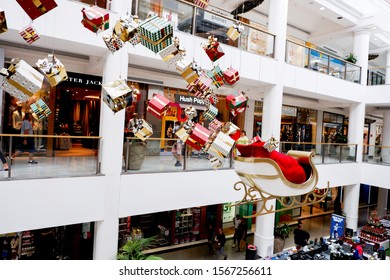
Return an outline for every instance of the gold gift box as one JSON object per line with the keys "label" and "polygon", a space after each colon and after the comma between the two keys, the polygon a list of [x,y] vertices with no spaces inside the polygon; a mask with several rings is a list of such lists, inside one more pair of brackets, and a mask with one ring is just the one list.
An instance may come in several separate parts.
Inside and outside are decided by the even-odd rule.
{"label": "gold gift box", "polygon": [[133,100],[133,95],[136,90],[135,88],[131,88],[127,85],[126,80],[115,80],[115,81],[102,85],[103,91],[103,100],[111,110],[115,113],[123,109],[132,104]]}
{"label": "gold gift box", "polygon": [[37,66],[40,70],[47,78],[49,82],[51,87],[54,87],[60,83],[68,79],[68,76],[66,70],[64,66],[54,55],[48,53],[48,57],[44,59],[40,59],[36,64]]}
{"label": "gold gift box", "polygon": [[152,126],[144,120],[142,119],[140,120],[138,120],[138,124],[137,128],[134,129],[133,132],[135,136],[143,141],[144,141],[151,136],[152,136],[153,132]]}

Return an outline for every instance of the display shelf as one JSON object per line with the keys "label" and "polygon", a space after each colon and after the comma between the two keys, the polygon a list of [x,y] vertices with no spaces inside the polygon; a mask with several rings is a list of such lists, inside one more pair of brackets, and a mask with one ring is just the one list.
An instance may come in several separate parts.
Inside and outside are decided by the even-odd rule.
{"label": "display shelf", "polygon": [[20,243],[21,245],[20,256],[24,256],[28,257],[32,256],[35,252],[34,234],[33,233],[29,231],[24,231],[26,232],[22,232],[21,237]]}

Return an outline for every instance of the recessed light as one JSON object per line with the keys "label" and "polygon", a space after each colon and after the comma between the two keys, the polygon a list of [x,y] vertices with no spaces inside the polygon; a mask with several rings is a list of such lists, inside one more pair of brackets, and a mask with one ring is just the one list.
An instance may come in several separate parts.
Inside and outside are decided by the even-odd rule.
{"label": "recessed light", "polygon": [[325,7],[320,7],[319,10],[323,11],[324,9],[325,11]]}

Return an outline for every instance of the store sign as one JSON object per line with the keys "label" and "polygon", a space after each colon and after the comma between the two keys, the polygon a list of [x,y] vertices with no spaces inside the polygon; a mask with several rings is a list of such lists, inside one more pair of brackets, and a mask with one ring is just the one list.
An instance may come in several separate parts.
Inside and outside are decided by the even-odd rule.
{"label": "store sign", "polygon": [[61,83],[61,85],[66,86],[84,87],[93,88],[99,88],[100,90],[102,83],[102,77],[98,76],[88,75],[78,73],[68,72],[67,71],[68,78],[67,80]]}
{"label": "store sign", "polygon": [[235,211],[235,207],[232,207],[231,204],[233,203],[225,203],[223,206],[223,223],[225,223],[232,222],[234,217]]}
{"label": "store sign", "polygon": [[289,116],[296,117],[297,113],[297,109],[296,107],[282,106],[282,115],[287,116]]}
{"label": "store sign", "polygon": [[209,21],[215,24],[216,24],[230,28],[233,24],[233,21],[226,19],[222,17],[218,16],[217,15],[205,12],[204,15],[204,20]]}
{"label": "store sign", "polygon": [[182,95],[176,94],[175,97],[175,102],[181,104],[197,106],[205,106],[203,99],[194,96]]}

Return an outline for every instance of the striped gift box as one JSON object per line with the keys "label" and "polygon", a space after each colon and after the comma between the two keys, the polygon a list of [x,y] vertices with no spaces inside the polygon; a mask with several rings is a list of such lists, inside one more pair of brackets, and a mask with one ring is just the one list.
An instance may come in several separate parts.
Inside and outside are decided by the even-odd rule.
{"label": "striped gift box", "polygon": [[194,94],[195,96],[199,98],[203,98],[204,94],[202,90],[200,90],[196,84],[192,83],[191,82],[188,86],[187,84],[187,89],[189,92],[190,93]]}
{"label": "striped gift box", "polygon": [[207,91],[211,86],[212,82],[212,79],[211,79],[204,73],[198,77],[195,81],[194,83],[198,86],[199,89],[203,91]]}
{"label": "striped gift box", "polygon": [[213,119],[210,123],[208,128],[211,132],[215,132],[220,131],[223,125],[224,124],[217,119]]}
{"label": "striped gift box", "polygon": [[36,30],[35,29],[32,25],[28,25],[19,32],[19,33],[25,41],[29,44],[31,44],[39,39],[40,37]]}
{"label": "striped gift box", "polygon": [[40,119],[42,119],[46,117],[51,114],[51,110],[50,109],[45,102],[41,99],[38,100],[38,101],[30,105],[30,107],[33,111],[38,117]]}
{"label": "striped gift box", "polygon": [[211,144],[210,148],[208,149],[208,153],[210,153],[218,158],[222,158],[222,159],[228,156],[235,142],[235,140],[233,139],[228,135],[222,132],[219,132],[214,140]]}
{"label": "striped gift box", "polygon": [[193,128],[190,134],[190,139],[195,141],[202,145],[202,146],[206,144],[210,136],[210,130],[197,123]]}
{"label": "striped gift box", "polygon": [[209,105],[214,105],[218,103],[218,98],[214,92],[210,90],[205,93],[204,102],[206,107],[211,106]]}
{"label": "striped gift box", "polygon": [[214,120],[218,113],[218,109],[214,106],[210,104],[207,108],[207,110],[203,113],[203,117],[210,121],[210,122]]}
{"label": "striped gift box", "polygon": [[198,73],[190,67],[191,63],[181,74],[182,77],[186,80],[188,84],[190,84],[196,81],[199,77]]}
{"label": "striped gift box", "polygon": [[157,16],[154,16],[148,19],[139,26],[139,31],[141,35],[141,44],[148,48],[154,52],[157,53],[164,49],[172,44],[173,26],[162,18]]}
{"label": "striped gift box", "polygon": [[160,94],[155,94],[151,100],[149,101],[148,102],[148,106],[152,107],[155,110],[159,113],[162,113],[166,111],[167,110],[170,103],[170,100],[164,96]]}
{"label": "striped gift box", "polygon": [[207,72],[207,76],[212,79],[212,84],[217,88],[222,87],[220,86],[224,85],[223,73],[220,67],[219,66],[215,66],[212,70]]}
{"label": "striped gift box", "polygon": [[209,4],[209,0],[194,0],[194,4],[198,6],[203,9],[205,9]]}

